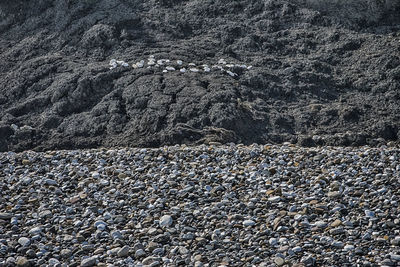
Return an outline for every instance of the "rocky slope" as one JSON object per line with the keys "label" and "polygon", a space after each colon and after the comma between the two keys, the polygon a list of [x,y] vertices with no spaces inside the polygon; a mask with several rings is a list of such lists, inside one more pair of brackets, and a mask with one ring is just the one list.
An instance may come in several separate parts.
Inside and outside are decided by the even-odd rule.
{"label": "rocky slope", "polygon": [[[302,145],[358,145],[399,140],[400,132],[400,33],[400,5],[394,1],[354,1],[350,4],[339,1],[322,1],[302,0],[290,1],[164,0],[140,1],[118,0],[57,0],[21,1],[0,1],[0,150],[51,149],[108,146],[157,146],[165,144],[210,142],[277,143],[288,141]],[[232,77],[219,71],[181,73],[177,71],[163,73],[161,68],[132,68],[120,67],[110,70],[108,63],[113,58],[132,63],[150,57],[212,65],[222,58],[228,62],[254,66],[248,70],[234,69],[238,76]]]}

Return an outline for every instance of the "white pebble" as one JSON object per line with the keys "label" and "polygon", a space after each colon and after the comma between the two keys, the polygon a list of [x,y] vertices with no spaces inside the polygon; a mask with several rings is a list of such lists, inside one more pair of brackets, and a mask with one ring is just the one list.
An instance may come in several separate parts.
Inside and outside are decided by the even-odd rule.
{"label": "white pebble", "polygon": [[232,77],[238,76],[237,75],[237,74],[232,72],[228,70],[227,73]]}
{"label": "white pebble", "polygon": [[161,71],[164,73],[165,73],[169,72],[166,70]]}
{"label": "white pebble", "polygon": [[177,60],[177,64],[180,65],[184,64],[183,63],[183,61],[181,60]]}
{"label": "white pebble", "polygon": [[181,68],[180,71],[181,73],[185,73],[186,72],[186,68]]}
{"label": "white pebble", "polygon": [[187,65],[192,66],[196,66],[196,64],[194,63],[190,63]]}
{"label": "white pebble", "polygon": [[175,71],[175,68],[171,66],[167,66],[166,69],[166,70],[171,71]]}
{"label": "white pebble", "polygon": [[281,201],[281,197],[279,196],[271,196],[273,197],[269,197],[268,200],[268,201],[273,202],[277,202]]}
{"label": "white pebble", "polygon": [[356,247],[353,245],[348,245],[344,246],[343,250],[346,251],[350,251],[354,249]]}
{"label": "white pebble", "polygon": [[224,59],[220,59],[218,62],[218,64],[224,64],[225,66],[226,62]]}
{"label": "white pebble", "polygon": [[204,67],[204,71],[206,72],[210,72],[212,70],[208,67]]}
{"label": "white pebble", "polygon": [[171,216],[169,215],[165,215],[161,217],[159,223],[161,227],[168,227],[172,225],[173,220]]}
{"label": "white pebble", "polygon": [[246,226],[254,226],[256,223],[252,220],[245,220],[244,222],[243,220],[243,225]]}
{"label": "white pebble", "polygon": [[195,68],[190,68],[189,70],[193,72],[199,72],[199,69]]}
{"label": "white pebble", "polygon": [[142,68],[144,65],[144,60],[142,60],[136,63],[136,64],[138,68]]}

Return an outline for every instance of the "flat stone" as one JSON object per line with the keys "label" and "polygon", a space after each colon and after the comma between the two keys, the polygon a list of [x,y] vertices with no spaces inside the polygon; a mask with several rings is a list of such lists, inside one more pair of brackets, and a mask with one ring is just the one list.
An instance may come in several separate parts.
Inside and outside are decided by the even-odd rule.
{"label": "flat stone", "polygon": [[60,261],[54,258],[50,258],[48,262],[49,266],[57,266],[59,263],[60,265]]}
{"label": "flat stone", "polygon": [[123,239],[123,236],[120,231],[112,231],[111,234],[112,238],[115,239]]}
{"label": "flat stone", "polygon": [[94,257],[90,257],[85,259],[81,261],[81,265],[79,266],[84,267],[90,267],[95,265],[97,261],[97,256],[92,256]]}
{"label": "flat stone", "polygon": [[126,257],[128,256],[130,251],[130,247],[126,245],[127,246],[125,246],[120,249],[119,249],[117,253],[118,257]]}
{"label": "flat stone", "polygon": [[57,181],[53,179],[48,178],[44,180],[44,183],[48,185],[53,185],[54,186],[58,185],[58,182]]}
{"label": "flat stone", "polygon": [[135,252],[135,258],[140,258],[146,255],[146,252],[142,249],[137,249]]}
{"label": "flat stone", "polygon": [[44,210],[40,212],[39,213],[39,217],[42,218],[50,218],[52,216],[52,212],[49,210]]}
{"label": "flat stone", "polygon": [[243,220],[243,225],[246,226],[254,226],[256,223],[252,220],[245,220],[244,222]]}
{"label": "flat stone", "polygon": [[279,196],[271,196],[273,197],[269,197],[268,200],[268,201],[273,202],[277,202],[281,201],[281,197]]}
{"label": "flat stone", "polygon": [[325,228],[329,225],[324,221],[317,221],[316,223],[315,221],[315,226],[317,226],[319,228]]}
{"label": "flat stone", "polygon": [[21,267],[30,267],[31,265],[27,258],[23,257],[22,258],[21,256],[17,258],[16,262],[16,266]]}
{"label": "flat stone", "polygon": [[110,185],[110,182],[106,179],[102,179],[101,178],[100,183],[102,186],[106,186]]}
{"label": "flat stone", "polygon": [[330,198],[337,198],[341,196],[341,193],[338,191],[332,191],[328,192],[327,196]]}
{"label": "flat stone", "polygon": [[278,239],[276,238],[270,238],[269,240],[269,244],[272,246],[274,246],[278,244]]}
{"label": "flat stone", "polygon": [[10,213],[1,212],[0,215],[0,219],[3,220],[8,220],[12,218],[14,216],[12,215],[14,214]]}
{"label": "flat stone", "polygon": [[391,244],[395,246],[400,246],[400,236],[396,236],[395,238],[391,240]]}
{"label": "flat stone", "polygon": [[105,221],[99,220],[95,222],[94,225],[98,230],[102,231],[106,229],[107,227],[107,223],[103,222]]}
{"label": "flat stone", "polygon": [[298,253],[302,252],[303,249],[301,247],[297,246],[292,249],[294,251],[292,252]]}
{"label": "flat stone", "polygon": [[285,264],[285,260],[283,258],[279,257],[275,257],[274,259],[274,263],[278,266],[283,266]]}
{"label": "flat stone", "polygon": [[38,227],[34,227],[29,230],[29,234],[32,236],[34,236],[40,234],[42,231],[42,227],[40,226],[36,226]]}
{"label": "flat stone", "polygon": [[337,227],[341,225],[342,224],[341,220],[337,219],[331,223],[331,227]]}
{"label": "flat stone", "polygon": [[306,266],[314,266],[316,261],[315,258],[314,258],[311,256],[305,256],[307,257],[303,257],[301,260],[301,264],[302,263]]}
{"label": "flat stone", "polygon": [[329,229],[329,233],[332,235],[336,235],[343,234],[345,232],[343,228],[334,228],[330,230]]}
{"label": "flat stone", "polygon": [[375,218],[375,213],[373,211],[369,210],[365,210],[364,212],[366,217],[371,218]]}
{"label": "flat stone", "polygon": [[179,252],[181,255],[185,255],[189,253],[189,250],[185,247],[181,246],[180,248],[179,246]]}
{"label": "flat stone", "polygon": [[159,223],[161,227],[168,227],[172,225],[173,221],[172,217],[169,215],[165,215],[160,218],[160,222]]}
{"label": "flat stone", "polygon": [[104,253],[105,249],[103,248],[96,248],[98,249],[94,250],[93,254],[95,255],[99,255]]}
{"label": "flat stone", "polygon": [[23,246],[29,246],[31,242],[30,239],[25,237],[22,237],[18,239],[18,243]]}
{"label": "flat stone", "polygon": [[160,245],[160,244],[156,242],[150,241],[147,246],[147,249],[151,252],[155,249],[161,246]]}
{"label": "flat stone", "polygon": [[343,248],[344,247],[344,243],[340,241],[336,241],[331,244],[333,247],[339,248]]}
{"label": "flat stone", "polygon": [[343,249],[345,251],[350,251],[354,250],[355,246],[353,245],[345,245]]}
{"label": "flat stone", "polygon": [[71,256],[72,255],[72,251],[69,249],[62,249],[60,252],[60,256],[63,258],[67,258]]}
{"label": "flat stone", "polygon": [[144,259],[143,258],[142,264],[147,265],[149,265],[154,262],[156,258],[155,258],[151,256],[148,257]]}
{"label": "flat stone", "polygon": [[400,255],[398,254],[392,254],[391,256],[390,254],[391,260],[396,261],[400,261]]}

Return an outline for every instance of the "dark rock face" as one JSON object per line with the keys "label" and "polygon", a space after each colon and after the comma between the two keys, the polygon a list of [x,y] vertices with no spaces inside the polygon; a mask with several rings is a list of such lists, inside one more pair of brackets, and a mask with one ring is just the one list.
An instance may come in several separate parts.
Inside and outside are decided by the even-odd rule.
{"label": "dark rock face", "polygon": [[[137,0],[52,0],[20,1],[0,1],[0,150],[82,148],[102,146],[158,146],[166,144],[207,142],[278,143],[287,141],[304,145],[359,145],[400,140],[400,5],[395,1],[355,1],[347,6],[341,1],[320,1],[302,0],[290,1],[164,0],[141,1]],[[152,68],[138,69],[119,67],[110,71],[108,63],[112,57],[133,63],[150,56],[200,64],[214,64],[221,58],[234,63],[252,65],[252,69],[243,71],[237,70],[237,78],[216,71],[195,73],[163,72]]]}

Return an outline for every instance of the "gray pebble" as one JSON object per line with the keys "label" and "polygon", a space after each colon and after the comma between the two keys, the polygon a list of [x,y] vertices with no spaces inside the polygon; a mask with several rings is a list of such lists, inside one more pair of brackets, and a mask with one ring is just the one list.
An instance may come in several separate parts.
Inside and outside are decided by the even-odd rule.
{"label": "gray pebble", "polygon": [[246,226],[254,226],[256,223],[252,220],[245,220],[244,222],[243,220],[243,225]]}
{"label": "gray pebble", "polygon": [[275,257],[274,259],[274,263],[278,266],[283,266],[285,264],[285,260],[281,257]]}
{"label": "gray pebble", "polygon": [[85,259],[84,258],[81,262],[81,265],[79,266],[84,267],[90,267],[95,265],[97,261],[97,256],[93,256],[95,257],[89,257]]}
{"label": "gray pebble", "polygon": [[165,215],[160,218],[160,222],[159,223],[161,227],[168,227],[172,225],[173,221],[172,217],[169,215]]}
{"label": "gray pebble", "polygon": [[42,227],[40,226],[36,226],[38,227],[34,227],[29,230],[29,234],[32,236],[34,236],[40,234],[42,231]]}
{"label": "gray pebble", "polygon": [[60,261],[54,258],[50,258],[48,262],[49,266],[55,266],[60,265]]}
{"label": "gray pebble", "polygon": [[128,256],[130,251],[130,247],[129,246],[125,246],[123,247],[120,249],[119,249],[117,253],[118,257],[126,257]]}
{"label": "gray pebble", "polygon": [[12,213],[0,212],[0,219],[3,220],[8,220],[12,218],[13,216],[13,214]]}
{"label": "gray pebble", "polygon": [[140,258],[146,255],[146,252],[142,249],[137,249],[135,252],[135,258]]}
{"label": "gray pebble", "polygon": [[48,185],[53,185],[54,186],[58,185],[58,182],[52,179],[48,178],[44,180],[44,183]]}
{"label": "gray pebble", "polygon": [[18,239],[18,243],[22,246],[29,246],[31,242],[30,239],[25,237],[22,237]]}
{"label": "gray pebble", "polygon": [[400,261],[400,255],[398,254],[392,254],[390,255],[391,259],[391,260],[396,261]]}

